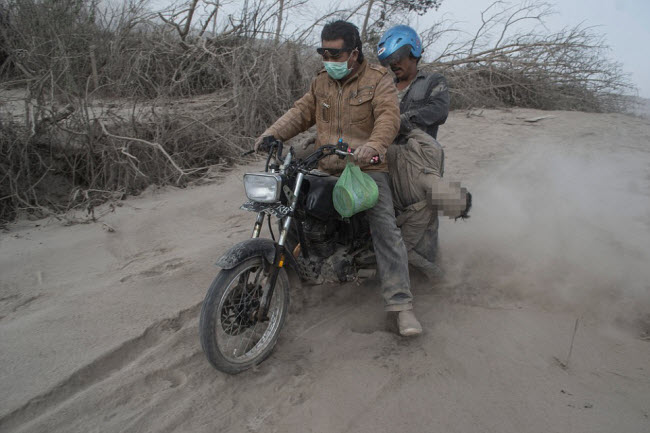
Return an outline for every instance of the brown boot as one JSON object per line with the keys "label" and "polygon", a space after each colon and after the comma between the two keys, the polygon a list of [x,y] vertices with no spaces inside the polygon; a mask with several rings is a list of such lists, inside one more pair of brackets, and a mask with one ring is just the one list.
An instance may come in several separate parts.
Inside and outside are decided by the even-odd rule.
{"label": "brown boot", "polygon": [[419,322],[415,316],[412,310],[405,310],[398,313],[397,321],[400,335],[408,337],[409,336],[414,336],[418,335],[422,333],[422,328]]}

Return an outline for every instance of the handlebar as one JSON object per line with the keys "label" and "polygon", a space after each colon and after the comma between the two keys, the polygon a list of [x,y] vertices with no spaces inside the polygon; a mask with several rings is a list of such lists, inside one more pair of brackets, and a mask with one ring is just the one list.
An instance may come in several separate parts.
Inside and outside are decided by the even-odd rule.
{"label": "handlebar", "polygon": [[354,153],[352,152],[348,152],[340,150],[335,150],[334,153],[338,155],[346,157],[346,156],[350,156],[354,157]]}
{"label": "handlebar", "polygon": [[[357,158],[354,152],[348,152],[340,150],[335,150],[335,154],[346,157],[347,156],[351,156],[356,160]],[[371,165],[375,165],[381,163],[380,159],[378,155],[372,157],[370,163]]]}
{"label": "handlebar", "polygon": [[[315,166],[317,162],[327,156],[335,155],[339,156],[339,158],[350,157],[357,159],[353,149],[350,148],[347,143],[340,141],[335,145],[325,145],[320,147],[314,152],[303,159],[297,161],[301,167],[299,169],[311,168]],[[268,154],[265,170],[268,171],[270,161],[274,153],[276,161],[284,162],[284,158],[282,154],[283,142],[279,140],[274,140],[273,142],[269,141]],[[381,162],[378,155],[373,157],[370,162],[371,165],[375,165]],[[250,155],[256,151],[254,150],[243,153],[242,156]],[[294,151],[292,146],[288,153],[293,153]]]}

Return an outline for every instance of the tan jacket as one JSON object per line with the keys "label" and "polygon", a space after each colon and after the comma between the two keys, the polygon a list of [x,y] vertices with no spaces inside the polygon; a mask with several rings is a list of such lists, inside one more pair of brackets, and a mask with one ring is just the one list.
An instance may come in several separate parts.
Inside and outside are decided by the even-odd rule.
{"label": "tan jacket", "polygon": [[[387,172],[386,151],[397,135],[400,124],[400,115],[396,88],[386,68],[363,61],[356,73],[341,85],[339,81],[332,79],[324,69],[313,79],[309,91],[288,111],[266,130],[263,135],[272,135],[281,140],[286,141],[316,124],[317,128],[316,148],[326,144],[336,144],[341,137],[353,150],[367,144],[378,152],[382,162],[376,165],[361,165],[362,170]],[[335,156],[329,156],[320,161],[319,169],[338,176],[345,166],[345,161]]]}

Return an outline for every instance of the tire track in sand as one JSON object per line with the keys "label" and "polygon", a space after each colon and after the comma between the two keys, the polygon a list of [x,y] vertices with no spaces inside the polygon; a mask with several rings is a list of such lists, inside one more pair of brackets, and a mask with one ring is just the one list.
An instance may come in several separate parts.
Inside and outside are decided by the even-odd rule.
{"label": "tire track in sand", "polygon": [[109,378],[139,358],[156,345],[163,339],[167,338],[179,331],[183,325],[198,315],[202,302],[179,312],[176,316],[159,321],[151,325],[140,335],[123,343],[119,346],[79,369],[64,380],[47,391],[31,399],[22,406],[0,418],[0,431],[9,431],[46,413],[92,386]]}

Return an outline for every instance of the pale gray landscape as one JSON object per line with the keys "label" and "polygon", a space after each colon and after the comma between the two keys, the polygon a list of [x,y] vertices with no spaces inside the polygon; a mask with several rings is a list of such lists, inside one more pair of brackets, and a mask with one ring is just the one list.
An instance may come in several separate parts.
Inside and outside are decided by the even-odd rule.
{"label": "pale gray landscape", "polygon": [[[402,1],[353,0],[329,4],[313,0],[188,1],[0,0],[0,432],[86,433],[90,432],[465,433],[650,433],[650,113],[644,52],[650,9],[643,1],[623,0],[595,5],[576,0],[554,5],[543,1],[422,0]],[[324,22],[339,18],[356,23],[365,56],[375,63],[378,39],[389,26],[406,23],[416,27],[424,48],[420,71],[443,73],[449,86],[451,112],[437,135],[445,154],[445,181],[462,183],[474,196],[469,220],[440,219],[440,264],[445,276],[435,282],[411,271],[414,310],[424,329],[418,338],[401,338],[384,313],[378,280],[372,278],[349,283],[293,286],[289,314],[272,355],[255,367],[233,377],[211,367],[201,347],[198,327],[203,298],[220,269],[214,264],[233,245],[251,237],[256,214],[239,209],[245,200],[243,173],[263,170],[265,157],[250,152],[256,139],[304,93],[324,64],[317,51]],[[290,143],[300,147],[309,131]]]}
{"label": "pale gray landscape", "polygon": [[[10,432],[86,432],[90,431],[205,432],[333,432],[447,431],[452,432],[640,432],[650,429],[650,290],[648,286],[650,250],[650,121],[628,115],[512,110],[455,111],[440,132],[447,156],[447,178],[464,180],[476,197],[471,219],[464,222],[444,219],[440,229],[446,279],[433,286],[414,273],[415,309],[425,329],[422,337],[403,340],[386,324],[376,281],[343,285],[307,286],[292,300],[294,307],[273,354],[256,369],[232,377],[214,370],[205,359],[198,340],[198,312],[207,287],[219,270],[212,264],[231,245],[250,236],[254,215],[237,209],[244,200],[241,174],[261,167],[261,160],[229,170],[222,180],[185,189],[151,188],[138,197],[102,206],[95,213],[105,215],[95,223],[64,226],[55,219],[15,222],[0,235],[1,317],[0,430]],[[532,124],[527,119],[549,116]]]}

